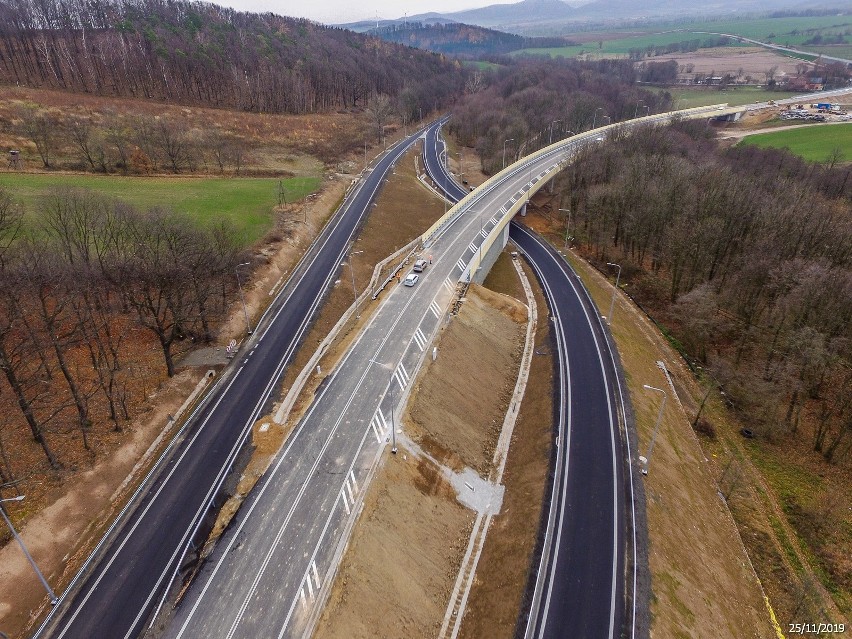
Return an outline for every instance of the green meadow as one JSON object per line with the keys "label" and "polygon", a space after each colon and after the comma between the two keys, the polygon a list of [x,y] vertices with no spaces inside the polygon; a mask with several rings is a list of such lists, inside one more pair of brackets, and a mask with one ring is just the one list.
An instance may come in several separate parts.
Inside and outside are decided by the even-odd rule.
{"label": "green meadow", "polygon": [[[30,174],[1,173],[0,183],[15,199],[22,203],[29,217],[37,215],[41,200],[56,187],[71,187],[88,189],[109,198],[120,200],[140,209],[164,208],[187,214],[199,224],[211,224],[224,220],[230,221],[248,244],[256,241],[268,231],[273,221],[273,208],[278,202],[279,179],[272,178],[123,177],[119,176]],[[294,177],[281,180],[288,201],[301,199],[318,188],[321,179],[317,177]]]}

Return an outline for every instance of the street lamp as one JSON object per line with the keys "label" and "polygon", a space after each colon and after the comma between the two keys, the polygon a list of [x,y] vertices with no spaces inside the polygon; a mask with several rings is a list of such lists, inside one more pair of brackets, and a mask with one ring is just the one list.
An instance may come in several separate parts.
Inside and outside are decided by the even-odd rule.
{"label": "street lamp", "polygon": [[11,521],[7,515],[2,504],[6,502],[17,502],[22,501],[25,497],[23,494],[13,498],[0,499],[0,513],[8,526],[14,537],[20,546],[28,561],[37,575],[48,594],[51,605],[56,605],[59,599],[51,588],[30,554],[23,541],[15,529]]}
{"label": "street lamp", "polygon": [[610,116],[606,115],[601,116],[607,120],[607,124],[609,124],[611,123],[611,119]]}
{"label": "street lamp", "polygon": [[596,108],[593,119],[593,124],[592,129],[596,128],[596,120],[597,112],[603,110],[603,107],[600,107]]}
{"label": "street lamp", "polygon": [[565,209],[559,208],[558,211],[567,213],[567,220],[565,234],[565,249],[568,250],[569,231],[570,227],[571,215],[570,209]]}
{"label": "street lamp", "polygon": [[[350,272],[353,291],[355,311],[356,315],[356,319],[360,318],[360,315],[358,311],[358,296],[354,276],[354,262],[353,255],[361,254],[365,251],[355,251],[350,254],[350,259],[348,264]],[[341,262],[341,266],[347,265],[345,261]]]}
{"label": "street lamp", "polygon": [[644,105],[644,102],[642,101],[638,101],[640,102],[637,102],[634,112],[634,119],[637,117],[638,113],[638,109],[640,105]]}
{"label": "street lamp", "polygon": [[647,105],[643,105],[643,107],[646,111],[645,115],[646,117],[650,115],[650,107]]}
{"label": "street lamp", "polygon": [[503,168],[505,168],[505,162],[506,144],[510,141],[514,141],[514,138],[511,138],[504,141],[503,150]]}
{"label": "street lamp", "polygon": [[550,125],[550,130],[549,141],[548,145],[552,144],[553,126],[555,124],[561,122],[561,118],[556,120],[552,121]]}
{"label": "street lamp", "polygon": [[459,160],[459,178],[463,185],[464,184],[463,177],[463,168],[462,155],[462,151],[458,152]]}
{"label": "street lamp", "polygon": [[663,394],[663,400],[661,404],[647,452],[645,456],[640,455],[639,459],[643,475],[647,475],[650,459],[661,422],[667,399],[667,394],[665,390],[645,384],[642,386],[647,390],[658,392]]}
{"label": "street lamp", "polygon": [[246,266],[250,264],[250,262],[246,262],[238,265],[234,268],[238,285],[239,290],[244,313],[245,320],[247,329],[247,335],[251,335],[253,331],[252,330],[247,311],[244,294],[242,289],[240,277],[238,269],[243,266]]}
{"label": "street lamp", "polygon": [[621,266],[618,264],[607,262],[607,265],[611,267],[617,267],[618,269],[616,284],[612,294],[610,307],[609,314],[607,319],[607,323],[611,326],[612,322],[612,317],[614,310],[615,295],[618,289],[620,278]]}
{"label": "street lamp", "polygon": [[394,407],[395,403],[393,387],[393,368],[378,361],[370,358],[370,363],[374,363],[387,370],[390,369],[389,382],[389,388],[391,396],[391,404],[392,444],[391,453],[396,455],[397,450],[395,434],[396,428],[395,429]]}

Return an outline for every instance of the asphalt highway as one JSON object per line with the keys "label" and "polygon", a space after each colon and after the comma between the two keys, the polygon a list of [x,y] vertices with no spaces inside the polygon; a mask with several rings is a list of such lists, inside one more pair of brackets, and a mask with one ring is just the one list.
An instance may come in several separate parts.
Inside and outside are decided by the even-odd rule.
{"label": "asphalt highway", "polygon": [[[566,261],[552,248],[528,230],[512,222],[509,235],[526,256],[544,287],[559,346],[556,382],[558,390],[557,454],[543,548],[525,636],[587,639],[633,636],[635,620],[633,609],[633,576],[625,571],[625,558],[632,572],[634,568],[633,507],[629,461],[629,444],[621,428],[622,401],[615,372],[615,364],[596,308]],[[441,160],[442,148],[437,129],[425,137],[426,168],[434,182],[455,202],[468,194],[450,176]]]}
{"label": "asphalt highway", "polygon": [[335,275],[356,230],[392,165],[421,134],[422,130],[387,150],[374,164],[367,176],[358,184],[306,254],[259,323],[254,335],[243,345],[233,366],[196,410],[64,594],[35,636],[41,638],[117,639],[134,637],[142,632],[190,548],[205,516],[215,500],[227,475],[256,418],[268,412],[283,373]]}
{"label": "asphalt highway", "polygon": [[531,180],[536,183],[564,152],[538,159],[506,175],[505,179],[474,195],[461,213],[445,225],[426,251],[433,260],[414,287],[394,285],[384,293],[382,301],[338,366],[323,380],[317,397],[243,507],[173,616],[164,636],[174,639],[207,638],[301,637],[309,634],[321,610],[360,507],[366,485],[390,439],[400,406],[435,335],[456,292],[457,283],[478,266],[479,247],[486,236],[506,218],[508,209],[523,197]]}

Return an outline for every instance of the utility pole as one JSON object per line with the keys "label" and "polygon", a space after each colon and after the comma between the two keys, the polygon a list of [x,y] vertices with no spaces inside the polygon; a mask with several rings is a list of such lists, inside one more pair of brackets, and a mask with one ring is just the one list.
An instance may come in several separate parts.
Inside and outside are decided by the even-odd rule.
{"label": "utility pole", "polygon": [[37,575],[48,594],[51,605],[56,605],[59,600],[55,593],[51,588],[44,576],[37,566],[22,539],[15,529],[2,504],[5,502],[17,502],[22,501],[25,497],[23,494],[16,497],[5,499],[0,499],[0,513],[5,521],[15,539],[21,548],[26,558]]}
{"label": "utility pole", "polygon": [[607,320],[608,325],[612,326],[612,317],[614,310],[615,296],[618,289],[620,278],[621,266],[618,264],[607,262],[607,265],[611,267],[617,267],[618,269],[617,277],[615,286],[612,293],[610,309],[609,314]]}

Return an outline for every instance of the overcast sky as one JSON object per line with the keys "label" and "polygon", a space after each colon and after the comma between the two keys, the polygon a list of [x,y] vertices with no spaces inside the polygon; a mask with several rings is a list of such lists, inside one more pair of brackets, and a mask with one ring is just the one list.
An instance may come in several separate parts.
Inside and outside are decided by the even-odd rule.
{"label": "overcast sky", "polygon": [[392,19],[430,12],[452,12],[495,4],[509,4],[519,0],[362,0],[355,2],[349,0],[213,0],[217,4],[233,7],[240,10],[256,12],[271,12],[286,16],[301,17],[329,24],[335,24],[376,18],[377,13],[379,18]]}

